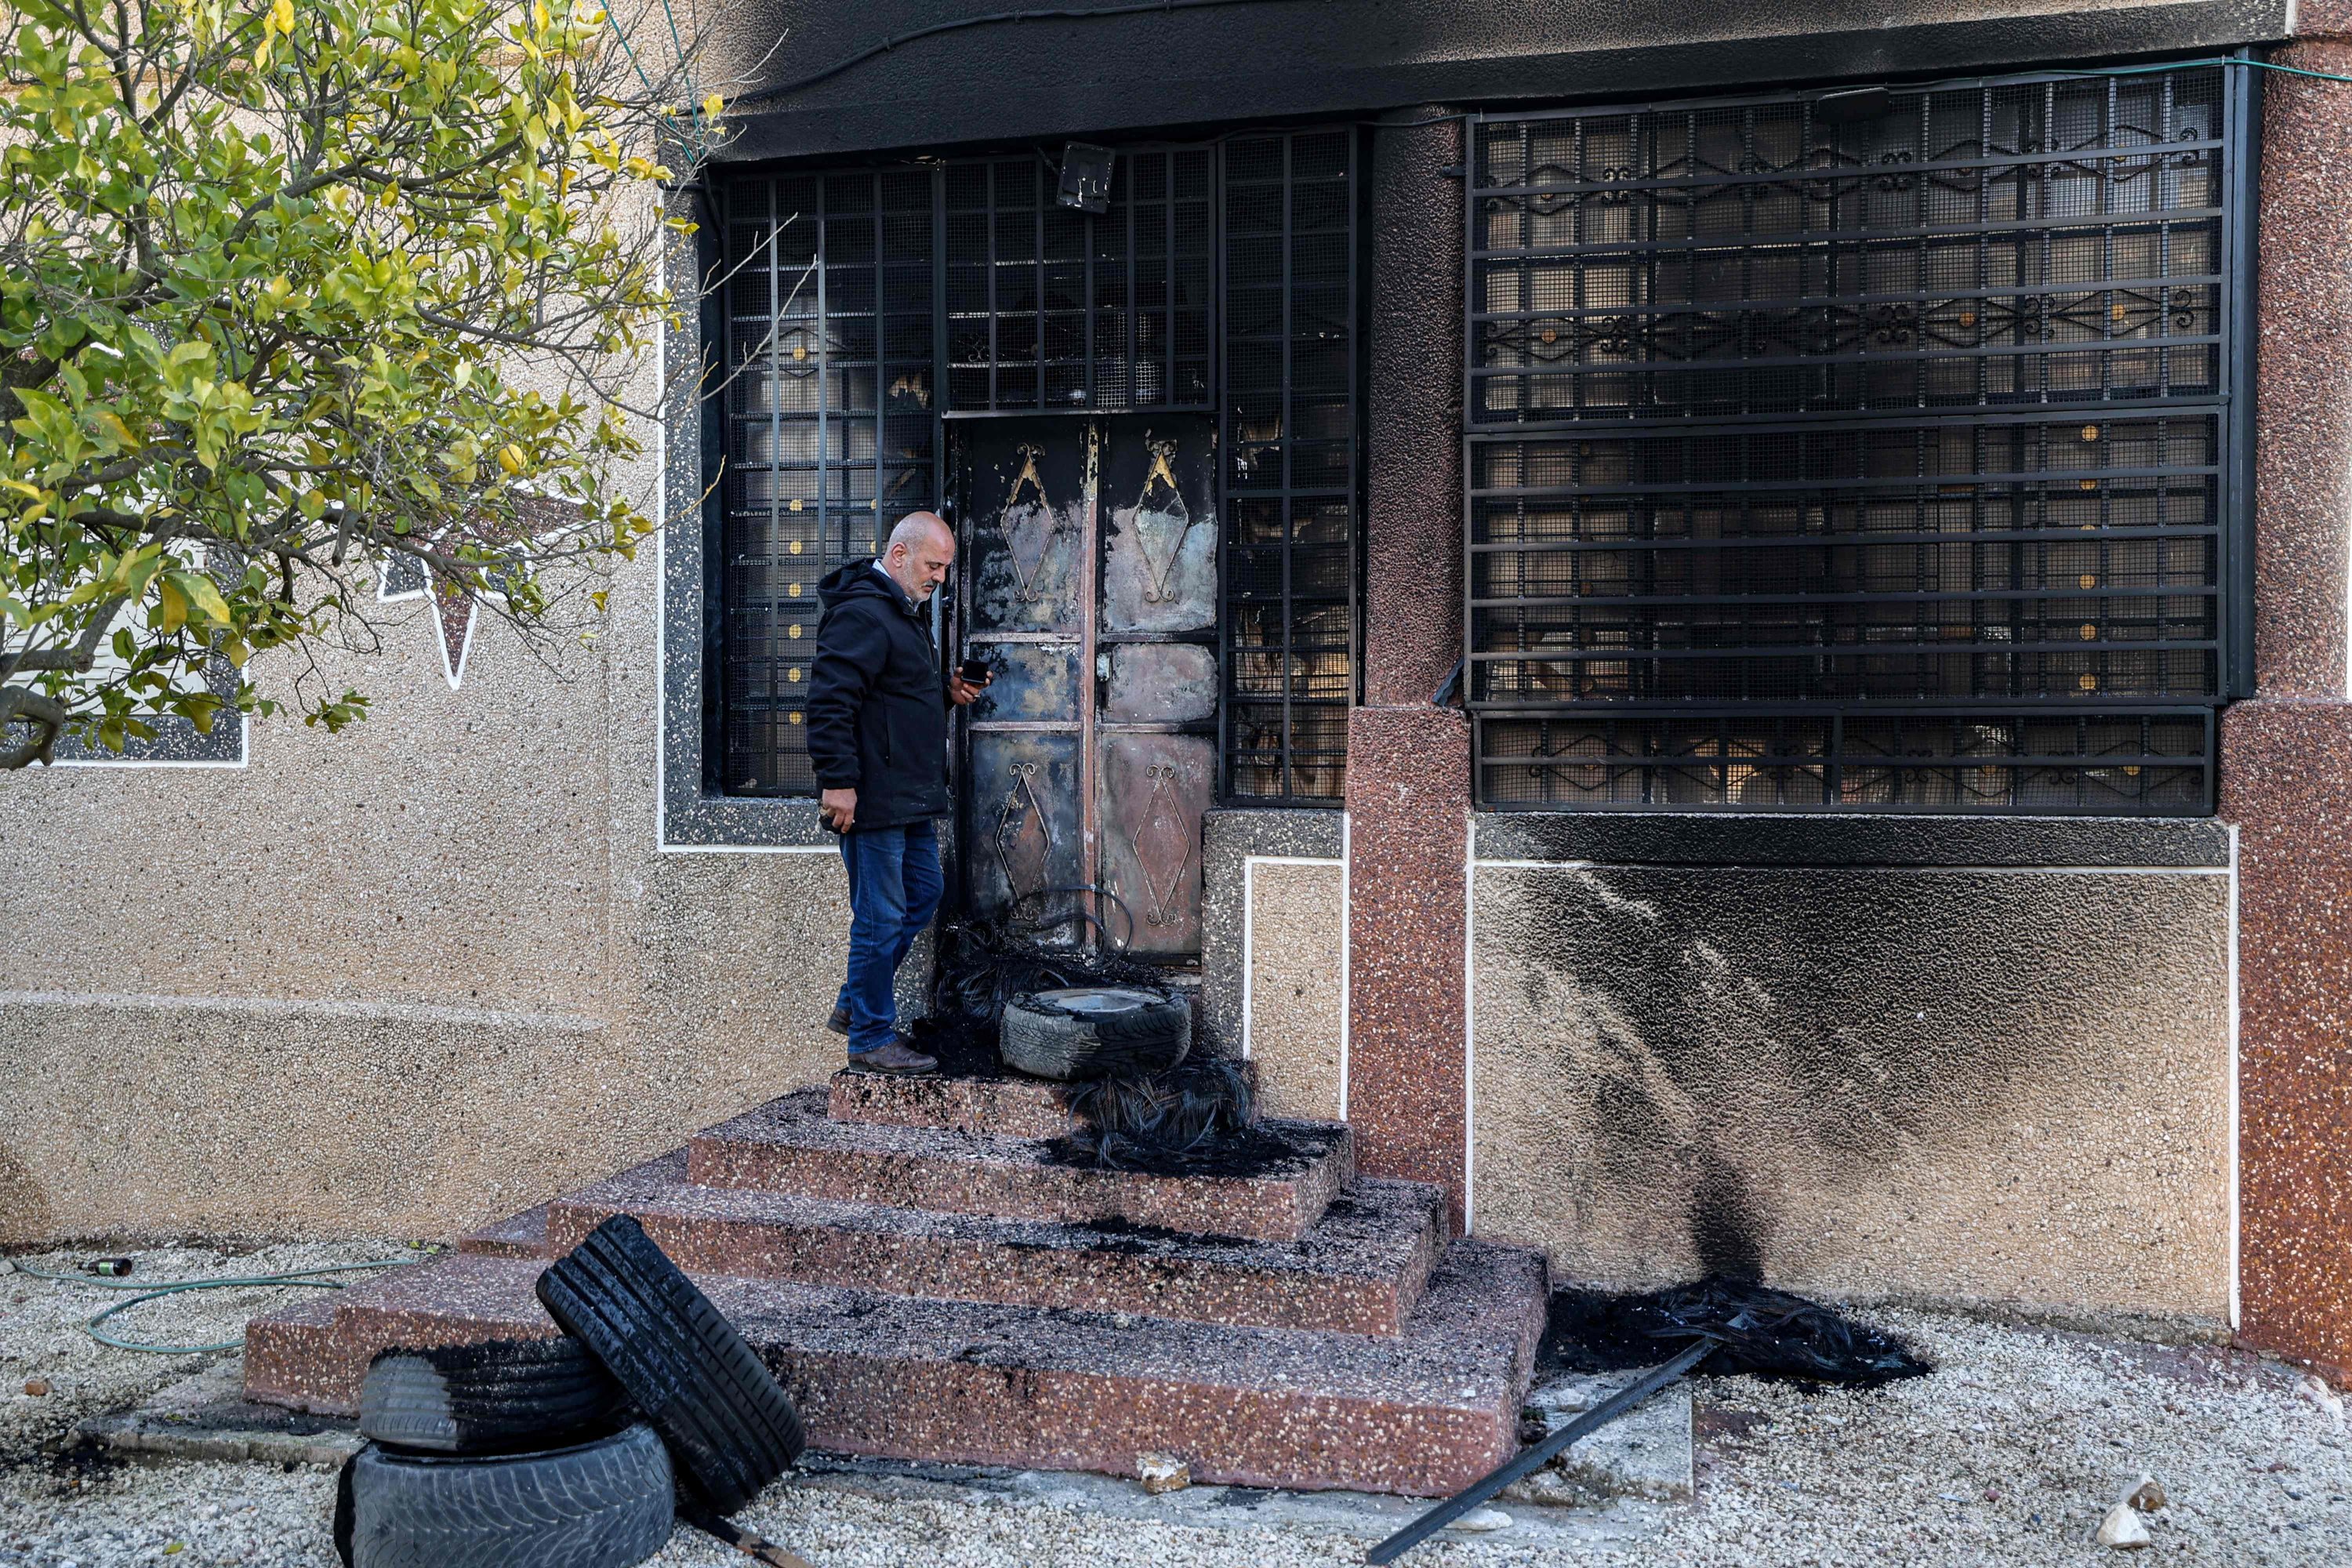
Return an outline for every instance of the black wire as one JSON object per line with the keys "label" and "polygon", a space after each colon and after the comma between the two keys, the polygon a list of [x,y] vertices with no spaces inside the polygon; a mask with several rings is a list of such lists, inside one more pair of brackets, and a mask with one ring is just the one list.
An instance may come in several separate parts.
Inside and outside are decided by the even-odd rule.
{"label": "black wire", "polygon": [[898,46],[929,37],[974,26],[1039,20],[1087,20],[1152,12],[1167,12],[1230,5],[1276,4],[1285,0],[1133,0],[1129,3],[1095,7],[1062,6],[1018,10],[955,18],[890,37],[797,80],[761,89],[741,95],[734,103],[750,103],[786,96],[825,81]]}

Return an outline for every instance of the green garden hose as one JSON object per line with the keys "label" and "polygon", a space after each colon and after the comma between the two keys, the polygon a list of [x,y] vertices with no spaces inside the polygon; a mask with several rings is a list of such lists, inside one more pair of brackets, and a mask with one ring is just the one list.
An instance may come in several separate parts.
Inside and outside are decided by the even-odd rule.
{"label": "green garden hose", "polygon": [[244,1338],[209,1344],[169,1345],[132,1342],[104,1332],[100,1324],[149,1300],[186,1291],[284,1285],[334,1289],[346,1288],[341,1281],[314,1278],[323,1275],[406,1266],[417,1258],[395,1258],[325,1267],[271,1275],[171,1281],[159,1284],[38,1269],[19,1265],[16,1271],[33,1278],[106,1289],[138,1291],[137,1295],[102,1310],[89,1320],[84,1328],[97,1342],[112,1347],[152,1353],[180,1355],[243,1349]]}

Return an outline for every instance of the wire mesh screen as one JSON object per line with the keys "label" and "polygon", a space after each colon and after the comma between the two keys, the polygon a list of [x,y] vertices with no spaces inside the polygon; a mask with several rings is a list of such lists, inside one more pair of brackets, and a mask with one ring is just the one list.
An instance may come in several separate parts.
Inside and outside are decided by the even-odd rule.
{"label": "wire mesh screen", "polygon": [[1116,159],[1107,212],[1096,216],[1056,205],[1057,170],[1037,155],[950,163],[945,170],[945,247],[949,342],[948,408],[957,412],[1070,409],[1207,408],[1211,403],[1215,152],[1213,148],[1122,151]]}
{"label": "wire mesh screen", "polygon": [[874,552],[878,524],[933,505],[933,175],[926,168],[803,175],[735,183],[727,197],[723,506],[724,787],[732,794],[812,794],[816,786],[805,752],[804,707],[822,575],[845,560]]}
{"label": "wire mesh screen", "polygon": [[2198,813],[2211,809],[2211,734],[2231,621],[2228,503],[2237,438],[2230,408],[2240,88],[2212,67],[2116,78],[2041,78],[1830,100],[1811,98],[1475,121],[1470,195],[1468,645],[1481,800],[1500,806]]}
{"label": "wire mesh screen", "polygon": [[1242,137],[1224,144],[1224,251],[1226,608],[1224,625],[1226,794],[1231,797],[1331,804],[1343,795],[1347,717],[1354,691],[1356,272],[1353,133],[1339,130]]}

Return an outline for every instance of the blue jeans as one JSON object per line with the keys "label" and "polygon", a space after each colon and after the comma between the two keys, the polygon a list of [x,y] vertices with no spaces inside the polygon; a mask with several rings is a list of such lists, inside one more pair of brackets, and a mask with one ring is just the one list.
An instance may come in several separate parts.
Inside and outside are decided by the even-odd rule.
{"label": "blue jeans", "polygon": [[846,978],[837,999],[850,1019],[849,1055],[861,1055],[887,1046],[896,1036],[895,975],[916,939],[935,915],[944,892],[936,821],[925,820],[908,826],[842,834],[840,847],[848,877],[852,914]]}

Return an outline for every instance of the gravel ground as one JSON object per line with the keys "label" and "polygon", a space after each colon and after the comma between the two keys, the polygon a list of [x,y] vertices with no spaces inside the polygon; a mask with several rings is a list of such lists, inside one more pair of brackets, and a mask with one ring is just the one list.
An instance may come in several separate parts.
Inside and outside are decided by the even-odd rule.
{"label": "gravel ground", "polygon": [[[1645,1508],[1653,1525],[1639,1542],[1539,1555],[1491,1543],[1448,1542],[1407,1559],[1424,1564],[1683,1563],[1761,1568],[1811,1564],[2088,1565],[2114,1556],[2088,1541],[2104,1511],[2147,1471],[2169,1493],[2169,1506],[2150,1517],[2155,1559],[2200,1564],[2352,1565],[2352,1465],[2342,1399],[2290,1368],[2219,1348],[2167,1346],[1995,1324],[1956,1314],[1891,1309],[1868,1315],[1910,1338],[1941,1365],[1937,1375],[1872,1394],[1817,1393],[1742,1378],[1708,1381],[1697,1399],[1699,1493],[1695,1506]],[[16,1275],[0,1275],[0,1565],[92,1568],[152,1563],[330,1568],[332,1475],[319,1469],[174,1461],[127,1462],[70,1445],[76,1420],[134,1405],[207,1358],[145,1356],[95,1345],[79,1324],[117,1294]],[[890,1500],[794,1489],[783,1483],[740,1517],[822,1567],[910,1563],[993,1568],[1134,1563],[1290,1568],[1361,1563],[1361,1542],[1296,1528],[1207,1530],[1118,1520],[1032,1502]],[[236,1253],[185,1247],[136,1254],[142,1280],[256,1273],[400,1255],[399,1244],[278,1245]],[[201,1292],[138,1308],[126,1328],[154,1339],[222,1339],[287,1292]],[[684,1531],[653,1562],[664,1568],[730,1568],[749,1560]],[[31,1267],[72,1268],[79,1254],[17,1257]]]}

